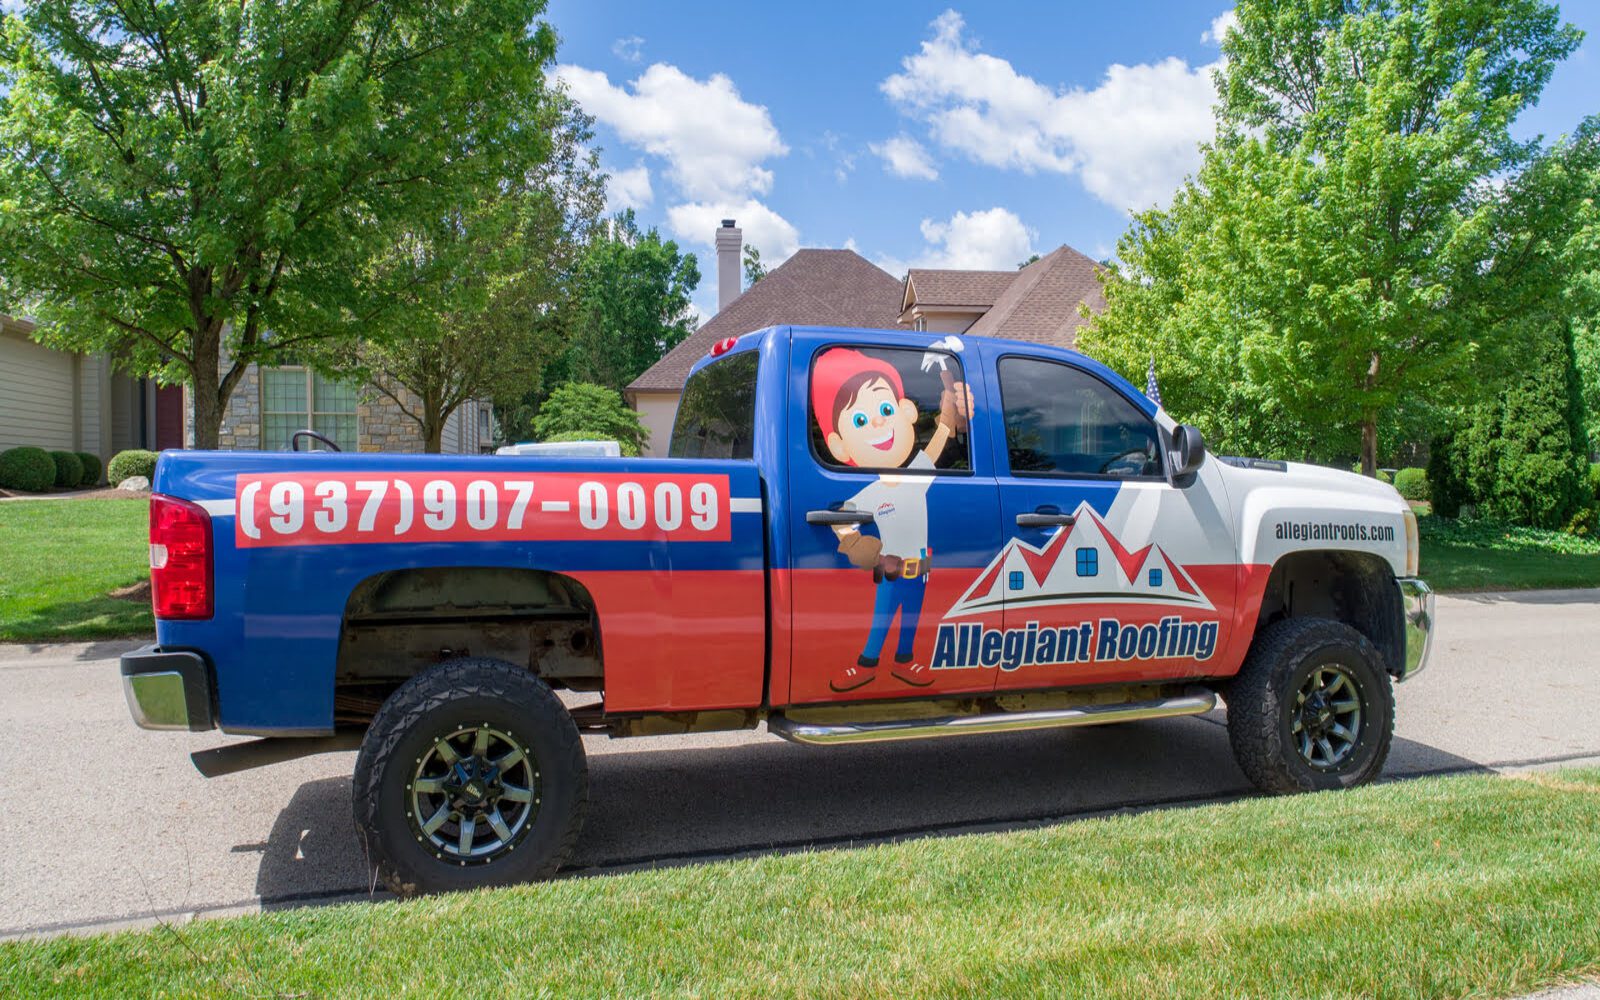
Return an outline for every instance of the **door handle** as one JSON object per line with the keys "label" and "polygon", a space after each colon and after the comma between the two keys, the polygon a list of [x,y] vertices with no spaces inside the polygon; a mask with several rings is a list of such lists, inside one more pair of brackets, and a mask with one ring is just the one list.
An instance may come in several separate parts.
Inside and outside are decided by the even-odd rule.
{"label": "door handle", "polygon": [[1058,526],[1072,526],[1075,522],[1075,516],[1054,511],[1038,510],[1037,511],[1020,513],[1016,515],[1016,522],[1019,527],[1028,527],[1032,528]]}
{"label": "door handle", "polygon": [[814,525],[865,525],[873,523],[874,518],[870,513],[858,511],[825,510],[811,510],[806,513],[806,523]]}

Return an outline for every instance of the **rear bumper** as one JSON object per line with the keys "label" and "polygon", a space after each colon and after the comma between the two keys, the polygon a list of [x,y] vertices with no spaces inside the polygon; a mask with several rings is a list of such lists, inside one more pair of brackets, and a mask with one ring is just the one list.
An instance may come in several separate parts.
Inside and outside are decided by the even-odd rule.
{"label": "rear bumper", "polygon": [[134,723],[143,728],[157,730],[207,731],[215,728],[212,670],[204,654],[194,650],[165,649],[150,645],[123,655],[120,662],[124,692]]}
{"label": "rear bumper", "polygon": [[1402,599],[1403,625],[1405,640],[1403,670],[1397,679],[1404,681],[1424,669],[1428,664],[1432,648],[1435,607],[1434,593],[1424,581],[1414,578],[1402,578],[1397,581]]}

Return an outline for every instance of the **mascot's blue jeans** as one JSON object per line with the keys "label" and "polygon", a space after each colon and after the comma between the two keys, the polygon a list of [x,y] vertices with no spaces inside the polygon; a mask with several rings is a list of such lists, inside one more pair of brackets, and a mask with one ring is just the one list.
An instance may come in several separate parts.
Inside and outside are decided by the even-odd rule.
{"label": "mascot's blue jeans", "polygon": [[914,579],[881,580],[877,585],[871,628],[861,657],[864,663],[877,661],[896,613],[901,615],[896,651],[896,661],[907,662],[912,659],[914,642],[926,589],[926,574]]}

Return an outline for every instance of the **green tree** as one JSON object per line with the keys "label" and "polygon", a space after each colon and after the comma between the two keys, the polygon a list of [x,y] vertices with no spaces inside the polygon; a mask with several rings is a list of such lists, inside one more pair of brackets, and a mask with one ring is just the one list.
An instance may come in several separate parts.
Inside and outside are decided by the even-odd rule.
{"label": "green tree", "polygon": [[569,349],[548,377],[549,381],[592,382],[619,390],[641,374],[690,333],[694,324],[689,299],[700,278],[695,256],[680,251],[674,241],[663,240],[655,228],[641,232],[631,209],[606,223],[577,258],[575,292],[566,316]]}
{"label": "green tree", "polygon": [[618,391],[590,383],[568,382],[557,387],[541,407],[533,422],[534,433],[540,441],[590,439],[617,440],[627,454],[638,455],[646,439],[646,432],[637,414],[626,405]]}
{"label": "green tree", "polygon": [[515,183],[470,210],[452,213],[432,226],[418,228],[382,256],[377,266],[400,272],[409,307],[388,312],[393,330],[360,346],[357,355],[374,388],[418,424],[427,452],[439,452],[444,424],[461,405],[477,398],[511,402],[540,389],[545,368],[564,348],[559,317],[578,254],[597,225],[604,200],[604,175],[599,172],[597,155],[586,147],[592,139],[592,121],[563,93],[553,90],[539,131],[552,137],[550,156]]}
{"label": "green tree", "polygon": [[547,147],[535,128],[556,36],[539,22],[544,0],[463,0],[455,4],[203,1],[125,4],[115,0],[33,0],[0,32],[0,264],[9,294],[44,320],[45,338],[66,348],[115,350],[129,369],[191,384],[197,445],[214,447],[223,408],[249,363],[272,363],[317,344],[352,340],[397,299],[367,263],[416,218],[442,218],[538,161]]}
{"label": "green tree", "polygon": [[1573,226],[1571,189],[1532,169],[1540,150],[1511,138],[1510,124],[1537,99],[1555,64],[1574,49],[1581,35],[1540,0],[1240,0],[1237,27],[1223,43],[1229,61],[1219,73],[1218,132],[1197,176],[1185,184],[1169,209],[1142,213],[1118,246],[1122,265],[1108,283],[1108,307],[1081,339],[1084,348],[1134,375],[1155,355],[1170,409],[1217,424],[1228,445],[1325,460],[1359,453],[1363,472],[1375,474],[1382,430],[1417,423],[1426,405],[1481,391],[1488,372],[1516,353],[1521,314],[1549,307],[1566,284],[1558,263]]}
{"label": "green tree", "polygon": [[743,274],[746,288],[750,287],[766,276],[767,270],[761,259],[760,251],[752,245],[746,244],[743,249]]}

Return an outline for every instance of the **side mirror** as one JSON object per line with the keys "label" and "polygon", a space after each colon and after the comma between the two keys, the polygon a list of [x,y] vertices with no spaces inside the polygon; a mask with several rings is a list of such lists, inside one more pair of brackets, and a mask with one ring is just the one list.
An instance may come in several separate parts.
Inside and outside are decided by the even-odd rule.
{"label": "side mirror", "polygon": [[1171,435],[1172,447],[1169,456],[1170,479],[1176,485],[1188,485],[1178,481],[1191,476],[1201,467],[1205,454],[1205,447],[1201,433],[1196,427],[1180,424],[1175,427]]}

